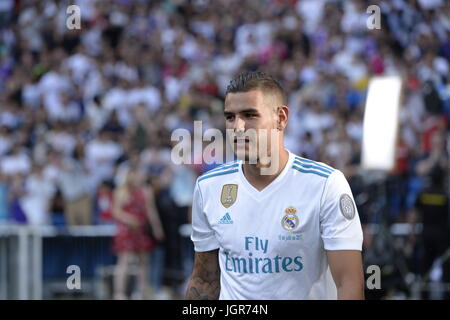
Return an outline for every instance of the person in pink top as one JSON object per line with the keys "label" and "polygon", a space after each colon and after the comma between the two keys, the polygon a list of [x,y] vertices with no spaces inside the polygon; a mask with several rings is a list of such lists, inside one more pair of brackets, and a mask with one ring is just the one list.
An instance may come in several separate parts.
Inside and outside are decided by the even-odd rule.
{"label": "person in pink top", "polygon": [[[115,272],[114,285],[114,299],[126,299],[127,297],[125,292],[128,269],[132,262],[137,260],[138,268],[138,282],[137,299],[143,299],[148,298],[148,253],[155,248],[155,241],[162,241],[164,237],[163,230],[154,203],[154,198],[152,190],[143,183],[141,175],[136,169],[131,168],[126,175],[126,183],[114,191],[113,215],[117,222],[117,233],[113,240],[113,251],[118,255],[118,261]],[[152,236],[148,232],[150,224]]]}

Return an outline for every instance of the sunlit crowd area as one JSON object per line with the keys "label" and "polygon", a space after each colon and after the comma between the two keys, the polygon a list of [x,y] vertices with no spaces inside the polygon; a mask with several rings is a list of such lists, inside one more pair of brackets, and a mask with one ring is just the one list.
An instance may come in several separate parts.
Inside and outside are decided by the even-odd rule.
{"label": "sunlit crowd area", "polygon": [[[450,2],[442,0],[349,0],[265,0],[261,1],[197,0],[134,1],[130,0],[1,0],[0,5],[0,225],[52,226],[58,229],[74,226],[117,226],[113,208],[115,191],[126,183],[129,169],[137,169],[142,185],[151,189],[165,237],[148,248],[151,298],[169,299],[182,296],[185,282],[192,269],[193,249],[188,236],[193,189],[197,177],[215,166],[207,163],[176,165],[171,161],[171,134],[177,127],[193,131],[195,121],[202,121],[203,130],[210,128],[224,129],[223,100],[228,81],[241,72],[257,70],[269,73],[281,83],[287,93],[290,118],[286,133],[286,147],[297,155],[326,163],[342,171],[350,182],[363,226],[365,263],[383,266],[383,289],[367,293],[367,298],[410,298],[411,285],[417,281],[450,281],[449,263],[443,259],[439,269],[433,273],[433,263],[449,248],[448,173],[448,120],[450,108]],[[403,86],[395,169],[384,174],[366,172],[360,167],[363,117],[368,84],[370,77],[393,74],[402,76]],[[98,277],[98,268],[116,264],[112,242],[106,239],[96,262],[79,251],[90,251],[93,244],[72,239],[62,248],[50,237],[44,241],[44,282],[64,277],[67,259],[90,270],[92,278]],[[81,29],[68,29],[66,8],[72,4],[80,6]],[[380,29],[368,29],[368,5],[377,5],[381,10]],[[434,194],[444,199],[433,207],[423,194]],[[432,292],[424,291],[422,297],[433,298]],[[404,225],[411,226],[403,232],[397,230]],[[70,247],[78,252],[70,256]]]}

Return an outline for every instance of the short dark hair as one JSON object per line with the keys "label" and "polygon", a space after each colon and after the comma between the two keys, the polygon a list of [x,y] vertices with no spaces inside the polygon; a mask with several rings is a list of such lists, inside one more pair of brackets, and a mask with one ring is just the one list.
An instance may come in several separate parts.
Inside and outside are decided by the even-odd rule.
{"label": "short dark hair", "polygon": [[239,74],[238,76],[231,80],[227,88],[225,96],[229,93],[248,92],[254,90],[260,90],[265,93],[271,93],[277,95],[280,99],[283,105],[287,105],[285,93],[282,87],[278,81],[271,76],[263,72],[256,71],[254,72],[247,72]]}

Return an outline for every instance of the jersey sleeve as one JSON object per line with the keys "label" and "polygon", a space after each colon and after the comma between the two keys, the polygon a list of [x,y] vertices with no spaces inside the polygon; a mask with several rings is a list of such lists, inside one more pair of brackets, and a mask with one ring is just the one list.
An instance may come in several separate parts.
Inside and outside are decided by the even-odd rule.
{"label": "jersey sleeve", "polygon": [[341,171],[335,170],[328,178],[322,194],[320,216],[320,230],[325,250],[362,250],[363,235],[360,220],[350,187],[345,177]]}
{"label": "jersey sleeve", "polygon": [[214,230],[211,227],[205,213],[203,209],[203,200],[201,192],[199,185],[197,180],[194,190],[192,209],[192,230],[191,239],[193,242],[195,251],[200,252],[211,251],[219,248],[219,243],[216,238]]}

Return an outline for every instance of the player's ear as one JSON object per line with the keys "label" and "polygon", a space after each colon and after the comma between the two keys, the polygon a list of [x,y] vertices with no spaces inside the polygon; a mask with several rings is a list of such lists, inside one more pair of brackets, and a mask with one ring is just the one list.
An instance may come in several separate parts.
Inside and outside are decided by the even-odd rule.
{"label": "player's ear", "polygon": [[289,111],[288,107],[283,105],[284,106],[281,106],[277,107],[277,119],[278,119],[277,124],[277,128],[280,132],[281,131],[286,127],[288,119]]}

